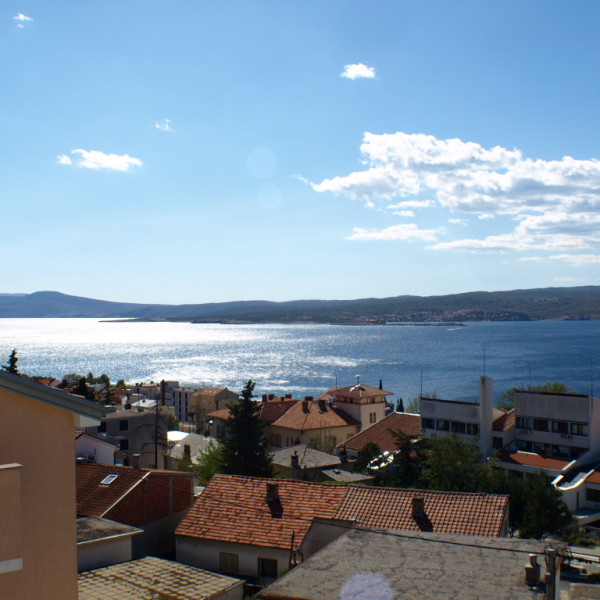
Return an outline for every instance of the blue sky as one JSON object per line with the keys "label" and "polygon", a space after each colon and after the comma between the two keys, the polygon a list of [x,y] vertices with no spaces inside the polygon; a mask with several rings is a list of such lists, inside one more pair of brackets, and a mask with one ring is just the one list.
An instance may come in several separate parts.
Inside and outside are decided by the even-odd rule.
{"label": "blue sky", "polygon": [[50,290],[102,299],[180,304],[247,299],[353,298],[598,284],[600,268],[600,35],[600,4],[593,1],[556,2],[338,1],[70,1],[4,1],[0,6],[0,66],[4,92],[0,98],[0,172],[2,293]]}

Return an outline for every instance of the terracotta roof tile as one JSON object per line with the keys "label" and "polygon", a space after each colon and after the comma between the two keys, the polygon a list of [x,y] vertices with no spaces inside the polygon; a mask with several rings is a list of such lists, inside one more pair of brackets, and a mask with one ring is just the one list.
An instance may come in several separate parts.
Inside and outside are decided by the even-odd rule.
{"label": "terracotta roof tile", "polygon": [[206,414],[206,417],[211,418],[216,418],[224,420],[226,420],[230,417],[230,412],[229,408],[225,408],[219,410],[213,411]]}
{"label": "terracotta roof tile", "polygon": [[[289,549],[292,533],[295,533],[295,546],[299,547],[315,517],[332,518],[347,488],[342,486],[282,479],[277,480],[217,474],[211,481],[177,529],[175,534],[186,536],[260,546]],[[280,503],[271,506],[266,502],[267,484],[278,483]]]}
{"label": "terracotta roof tile", "polygon": [[338,447],[345,446],[347,450],[359,451],[368,443],[372,442],[377,444],[382,452],[386,451],[391,452],[396,451],[397,447],[395,443],[396,439],[391,432],[400,430],[407,435],[412,436],[420,435],[421,431],[421,425],[420,416],[411,414],[394,412],[390,414],[380,421],[370,426],[347,440]]}
{"label": "terracotta roof tile", "polygon": [[[446,492],[423,490],[350,486],[334,518],[336,519],[357,521],[360,526],[371,528],[430,531],[440,533],[467,535],[498,536],[501,534],[505,516],[508,508],[508,496],[494,495],[479,493]],[[412,517],[412,499],[416,496],[424,497],[425,517]]]}
{"label": "terracotta roof tile", "polygon": [[[113,465],[103,465],[91,463],[76,464],[76,492],[77,514],[82,516],[101,517],[121,498],[130,491],[149,474],[149,470]],[[118,475],[109,485],[100,483],[110,475]]]}
{"label": "terracotta roof tile", "polygon": [[600,484],[600,473],[598,470],[594,470],[586,479],[586,483],[589,483]]}
{"label": "terracotta roof tile", "polygon": [[500,460],[506,462],[535,467],[557,470],[561,470],[570,463],[570,461],[560,459],[545,457],[535,453],[521,451],[509,452],[505,451],[500,453]]}
{"label": "terracotta roof tile", "polygon": [[[508,496],[452,492],[423,491],[419,490],[332,485],[282,479],[277,480],[216,474],[176,531],[177,535],[242,544],[289,549],[292,531],[295,535],[295,546],[300,547],[314,517],[355,521],[365,527],[429,531],[452,534],[497,536],[501,534],[508,507]],[[412,517],[412,500],[415,495],[423,496],[425,505],[425,517]],[[266,502],[267,484],[278,484],[280,502],[271,506]]]}
{"label": "terracotta roof tile", "polygon": [[341,427],[352,425],[361,425],[358,421],[340,409],[332,406],[326,403],[322,403],[311,401],[297,401],[278,419],[272,423],[273,425],[301,431],[320,429],[322,428]]}
{"label": "terracotta roof tile", "polygon": [[300,401],[279,397],[262,403],[261,410],[261,419],[267,424],[271,424],[279,418],[296,403]]}
{"label": "terracotta roof tile", "polygon": [[324,393],[319,398],[333,397],[340,396],[358,398],[376,396],[382,396],[393,395],[393,393],[391,392],[363,384],[355,384],[357,385],[343,387],[331,388]]}

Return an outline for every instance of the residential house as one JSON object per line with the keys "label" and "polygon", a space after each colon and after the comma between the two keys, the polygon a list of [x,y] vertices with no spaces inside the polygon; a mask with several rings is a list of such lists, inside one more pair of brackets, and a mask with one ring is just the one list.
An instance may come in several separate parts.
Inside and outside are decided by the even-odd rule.
{"label": "residential house", "polygon": [[100,435],[94,435],[86,433],[82,431],[75,431],[75,438],[76,457],[82,460],[104,464],[115,464],[115,460],[118,450],[118,446],[107,438]]}
{"label": "residential house", "polygon": [[315,481],[320,479],[319,473],[322,469],[331,468],[339,468],[341,461],[338,456],[311,447],[306,445],[299,445],[274,451],[271,454],[273,467],[276,475],[284,477],[309,479]]}
{"label": "residential house", "polygon": [[87,428],[86,433],[95,434],[106,434],[107,438],[117,442],[119,449],[119,461],[126,466],[133,464],[133,455],[140,455],[140,465],[145,468],[164,467],[164,457],[168,450],[167,439],[167,418],[165,410],[161,407],[157,414],[156,409],[132,408],[127,404],[123,406],[118,406],[104,416],[99,426]]}
{"label": "residential house", "polygon": [[165,468],[171,470],[179,470],[179,461],[184,458],[188,458],[193,464],[198,464],[204,452],[210,448],[211,445],[217,441],[213,438],[198,434],[179,431],[169,431],[167,434],[169,448],[165,458]]}
{"label": "residential house", "polygon": [[184,415],[182,410],[181,415],[187,417],[180,420],[184,421],[193,422],[199,426],[203,426],[207,420],[206,414],[226,407],[232,403],[237,402],[239,398],[238,394],[226,388],[212,387],[202,387],[190,395],[187,413]]}
{"label": "residential house", "polygon": [[93,517],[83,517],[77,519],[77,545],[78,567],[79,572],[95,569],[132,560],[132,536],[144,533],[140,529],[105,519]]}
{"label": "residential house", "polygon": [[74,427],[98,424],[104,411],[102,406],[56,389],[44,386],[25,378],[0,371],[0,495],[2,506],[0,513],[0,597],[12,600],[30,600],[41,597],[41,589],[45,600],[77,600],[77,552],[76,539],[74,458],[75,452]]}
{"label": "residential house", "polygon": [[384,418],[386,413],[386,397],[394,394],[387,391],[363,384],[358,383],[352,386],[331,388],[319,397],[319,400],[323,400],[333,404],[340,409],[354,418],[360,425],[360,430],[365,429],[371,425],[378,422]]}
{"label": "residential house", "polygon": [[244,600],[243,580],[205,571],[175,562],[153,557],[144,558],[82,573],[79,577],[79,600],[117,599],[122,600],[158,599],[181,600]]}
{"label": "residential house", "polygon": [[[499,598],[522,600],[557,598],[560,581],[558,568],[548,584],[544,581],[549,553],[544,542],[529,540],[460,536],[437,533],[378,530],[355,528],[334,540],[319,552],[258,593],[260,600],[338,600],[342,598],[418,598],[422,600],[438,600],[442,598],[464,598],[476,600],[495,600]],[[592,598],[598,595],[572,595],[562,588],[560,598]],[[589,593],[599,592],[592,586],[581,586]],[[548,595],[554,588],[556,595]],[[558,559],[552,554],[553,563]]]}
{"label": "residential house", "polygon": [[194,500],[195,475],[190,473],[154,470],[113,465],[102,465],[90,463],[81,463],[76,465],[76,488],[77,516],[82,517],[94,517],[107,519],[142,529],[143,533],[133,539],[134,557],[140,557],[149,554],[163,556],[174,550],[175,542],[173,535],[175,529],[192,505]]}
{"label": "residential house", "polygon": [[276,578],[282,569],[288,568],[291,560],[301,560],[311,553],[304,542],[314,519],[326,519],[332,528],[351,527],[354,523],[363,526],[467,535],[506,536],[508,529],[508,496],[355,486],[344,486],[283,479],[278,480],[227,475],[215,475],[176,531],[178,561],[210,570],[235,574],[263,583]]}
{"label": "residential house", "polygon": [[421,433],[421,419],[419,415],[407,413],[393,412],[374,424],[354,435],[338,446],[337,450],[339,455],[343,456],[344,451],[348,460],[355,460],[359,452],[369,443],[377,444],[382,453],[387,452],[392,453],[397,450],[396,439],[393,433],[399,431],[410,437],[419,436]]}

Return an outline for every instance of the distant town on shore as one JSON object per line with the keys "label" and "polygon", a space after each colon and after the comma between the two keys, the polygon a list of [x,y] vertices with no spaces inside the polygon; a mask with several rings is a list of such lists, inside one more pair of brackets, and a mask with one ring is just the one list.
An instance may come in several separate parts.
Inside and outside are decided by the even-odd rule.
{"label": "distant town on shore", "polygon": [[29,294],[0,294],[0,318],[91,318],[181,321],[201,323],[313,323],[336,324],[438,323],[480,321],[585,320],[600,320],[600,286],[581,286],[486,292],[469,292],[449,295],[427,296],[402,295],[397,297],[348,300],[301,300],[277,302],[259,300],[177,305],[113,302],[68,295],[53,291],[42,291]]}

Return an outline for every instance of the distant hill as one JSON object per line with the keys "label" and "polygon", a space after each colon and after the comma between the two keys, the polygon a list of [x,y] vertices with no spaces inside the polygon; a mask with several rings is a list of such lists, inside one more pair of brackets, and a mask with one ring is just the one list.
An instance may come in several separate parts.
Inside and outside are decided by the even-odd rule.
{"label": "distant hill", "polygon": [[600,285],[564,288],[549,288],[492,292],[471,292],[451,295],[422,297],[407,295],[381,299],[375,298],[351,300],[301,300],[285,302],[251,301],[178,305],[120,303],[67,295],[58,292],[44,291],[27,294],[0,294],[0,318],[117,318],[155,320],[175,320],[199,322],[250,322],[255,323],[278,322],[301,322],[351,324],[373,324],[391,322],[419,322],[536,320],[557,319],[583,320],[600,319]]}

